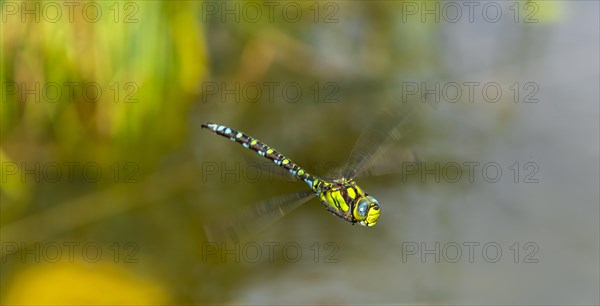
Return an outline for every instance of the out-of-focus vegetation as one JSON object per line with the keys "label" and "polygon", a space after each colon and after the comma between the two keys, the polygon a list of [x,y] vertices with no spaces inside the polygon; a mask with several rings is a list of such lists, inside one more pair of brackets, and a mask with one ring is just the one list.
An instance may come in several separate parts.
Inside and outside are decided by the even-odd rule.
{"label": "out-of-focus vegetation", "polygon": [[[185,141],[187,133],[187,117],[201,84],[209,75],[205,28],[201,18],[201,1],[162,2],[158,1],[118,2],[98,1],[78,1],[69,3],[37,1],[2,1],[2,44],[0,77],[2,92],[0,121],[2,170],[1,200],[2,241],[33,246],[38,242],[54,241],[58,238],[79,241],[101,241],[110,236],[113,241],[130,229],[123,225],[127,218],[110,219],[139,203],[153,201],[180,188],[181,180],[164,177],[175,184],[153,183],[148,177],[157,170],[160,161]],[[123,276],[123,267],[90,270],[82,265],[70,263],[48,265],[13,274],[13,265],[3,262],[2,291],[7,303],[105,304],[166,303],[169,299],[164,288],[156,290]],[[101,219],[100,231],[94,234],[81,228]],[[23,14],[24,9],[34,13]]]}
{"label": "out-of-focus vegetation", "polygon": [[[199,84],[208,76],[207,51],[203,25],[199,15],[200,2],[193,1],[168,4],[157,1],[119,4],[104,2],[90,2],[101,11],[97,22],[90,22],[83,14],[73,13],[71,21],[66,15],[55,23],[45,21],[53,10],[49,5],[53,4],[64,12],[65,7],[51,3],[29,1],[4,3],[3,8],[7,22],[3,23],[2,79],[3,83],[2,123],[3,152],[14,160],[91,160],[105,162],[132,157],[153,164],[163,155],[181,142],[185,135],[186,123],[182,118],[189,111],[192,98],[199,93]],[[41,12],[41,22],[35,22],[36,15],[20,15],[23,8]],[[17,6],[15,15],[9,15],[6,11]],[[77,7],[86,5],[84,0]]]}

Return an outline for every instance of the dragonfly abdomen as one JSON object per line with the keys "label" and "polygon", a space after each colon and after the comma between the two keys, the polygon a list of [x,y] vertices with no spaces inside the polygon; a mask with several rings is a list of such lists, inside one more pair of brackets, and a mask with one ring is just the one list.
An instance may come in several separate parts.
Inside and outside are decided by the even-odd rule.
{"label": "dragonfly abdomen", "polygon": [[293,176],[307,183],[316,194],[319,191],[323,182],[309,173],[292,161],[281,154],[271,147],[260,141],[244,133],[225,126],[212,123],[206,123],[201,125],[202,127],[210,130],[217,134],[239,143],[246,148],[253,150],[258,154],[272,161],[277,165],[285,169]]}

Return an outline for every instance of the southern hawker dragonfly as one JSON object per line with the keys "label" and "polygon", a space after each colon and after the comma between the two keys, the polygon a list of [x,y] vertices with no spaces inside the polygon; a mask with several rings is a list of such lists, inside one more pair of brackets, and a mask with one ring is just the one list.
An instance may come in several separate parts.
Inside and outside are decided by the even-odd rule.
{"label": "southern hawker dragonfly", "polygon": [[[261,202],[239,213],[232,216],[229,220],[205,226],[205,230],[209,240],[230,240],[237,241],[244,235],[264,229],[277,220],[308,201],[314,196],[318,198],[323,206],[332,214],[350,223],[370,227],[376,224],[381,214],[381,206],[379,202],[357,185],[354,179],[358,177],[377,175],[370,170],[376,155],[380,153],[389,138],[399,139],[405,136],[408,126],[407,122],[415,122],[409,118],[417,113],[412,109],[413,111],[398,112],[390,111],[382,113],[360,136],[353,149],[345,166],[337,172],[336,178],[329,179],[313,175],[276,150],[257,139],[232,128],[214,123],[203,123],[201,127],[234,141],[268,159],[291,175],[307,184],[310,189],[280,196]],[[406,152],[401,158],[402,162],[414,162],[418,160],[416,156],[411,150]]]}

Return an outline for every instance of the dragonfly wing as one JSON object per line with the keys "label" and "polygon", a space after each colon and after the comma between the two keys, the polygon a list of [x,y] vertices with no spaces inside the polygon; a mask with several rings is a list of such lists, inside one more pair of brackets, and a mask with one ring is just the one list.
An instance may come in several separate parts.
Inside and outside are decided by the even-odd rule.
{"label": "dragonfly wing", "polygon": [[389,149],[383,152],[378,152],[375,154],[376,158],[372,158],[370,163],[369,163],[356,174],[355,178],[361,178],[379,176],[391,174],[400,174],[412,171],[417,165],[423,161],[423,160],[414,150],[404,149],[395,150]]}
{"label": "dragonfly wing", "polygon": [[371,163],[376,155],[383,150],[382,145],[390,139],[399,140],[405,137],[414,122],[414,117],[417,113],[413,108],[409,108],[403,111],[393,111],[389,110],[381,113],[372,124],[368,126],[358,139],[352,151],[346,164],[341,173],[345,178],[355,178],[367,166]]}
{"label": "dragonfly wing", "polygon": [[209,241],[216,241],[221,242],[230,241],[237,242],[245,238],[262,231],[281,218],[311,199],[314,194],[312,191],[303,191],[279,196],[258,203],[246,209],[239,212],[220,222],[207,224],[204,225],[205,232]]}

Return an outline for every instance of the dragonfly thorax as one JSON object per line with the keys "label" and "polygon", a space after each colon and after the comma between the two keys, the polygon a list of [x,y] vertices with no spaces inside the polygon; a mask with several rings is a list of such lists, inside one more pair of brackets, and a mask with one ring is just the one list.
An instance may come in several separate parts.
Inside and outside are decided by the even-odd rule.
{"label": "dragonfly thorax", "polygon": [[320,199],[323,205],[332,213],[351,223],[358,223],[364,226],[374,226],[380,214],[380,210],[379,203],[372,197],[368,195],[351,179],[340,178],[330,183],[323,182],[323,186],[321,192],[317,195]]}

